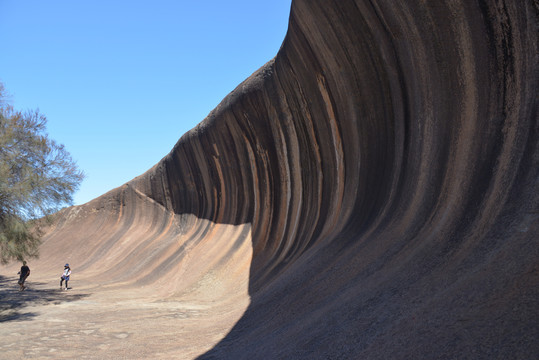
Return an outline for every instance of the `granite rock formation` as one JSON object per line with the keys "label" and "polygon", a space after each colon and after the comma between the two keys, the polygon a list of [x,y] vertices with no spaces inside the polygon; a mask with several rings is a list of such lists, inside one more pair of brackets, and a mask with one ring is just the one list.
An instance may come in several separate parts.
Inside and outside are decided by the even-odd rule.
{"label": "granite rock formation", "polygon": [[[169,154],[145,174],[83,206],[66,209],[43,245],[51,266],[63,260],[53,252],[60,242],[83,275],[116,285],[135,288],[153,283],[161,297],[185,296],[201,301],[232,301],[243,284],[247,287],[251,305],[224,339],[199,358],[253,359],[258,358],[300,359],[465,358],[527,359],[539,357],[539,130],[538,113],[539,75],[539,6],[534,0],[408,0],[293,0],[288,32],[278,55],[232,91],[204,121],[183,136]],[[167,281],[155,281],[154,274],[157,268]],[[104,276],[114,268],[121,275],[113,278]]]}

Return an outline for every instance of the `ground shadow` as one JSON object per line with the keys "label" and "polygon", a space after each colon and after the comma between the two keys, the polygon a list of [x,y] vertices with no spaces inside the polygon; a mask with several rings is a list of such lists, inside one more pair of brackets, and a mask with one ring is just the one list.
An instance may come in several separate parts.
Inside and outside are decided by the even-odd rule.
{"label": "ground shadow", "polygon": [[30,282],[26,290],[20,291],[17,283],[18,277],[6,277],[0,275],[0,323],[11,321],[22,321],[31,320],[38,315],[32,312],[24,312],[24,308],[37,305],[58,305],[62,303],[77,301],[89,296],[89,294],[83,293],[71,294],[63,292],[59,289],[55,288],[45,289],[36,287],[44,285],[46,283]]}

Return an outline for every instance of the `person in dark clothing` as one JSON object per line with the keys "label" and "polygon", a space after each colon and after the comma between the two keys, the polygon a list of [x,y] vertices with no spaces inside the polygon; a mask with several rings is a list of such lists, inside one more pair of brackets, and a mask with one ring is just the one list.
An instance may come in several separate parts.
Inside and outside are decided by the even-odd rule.
{"label": "person in dark clothing", "polygon": [[24,285],[26,279],[30,274],[30,269],[27,265],[26,261],[23,261],[23,265],[22,265],[19,273],[18,273],[20,276],[18,283],[20,287],[20,289],[18,290],[22,291],[26,288]]}

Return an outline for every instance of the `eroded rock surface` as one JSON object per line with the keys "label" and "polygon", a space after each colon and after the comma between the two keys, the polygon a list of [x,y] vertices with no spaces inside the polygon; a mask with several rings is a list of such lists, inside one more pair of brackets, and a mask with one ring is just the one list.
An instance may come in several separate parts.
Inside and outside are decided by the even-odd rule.
{"label": "eroded rock surface", "polygon": [[[220,343],[199,357],[241,359],[268,358],[308,359],[457,358],[536,358],[539,354],[539,136],[537,95],[539,91],[538,6],[535,1],[483,0],[473,1],[293,0],[288,33],[277,56],[239,86],[198,126],[183,136],[171,152],[152,169],[127,184],[83,206],[68,209],[46,239],[42,253],[42,270],[64,261],[54,250],[61,246],[77,265],[80,276],[90,283],[127,289],[152,286],[155,298],[188,299],[192,302],[227,304],[234,310],[235,299],[250,297],[249,306]],[[201,340],[212,317],[199,321]]]}

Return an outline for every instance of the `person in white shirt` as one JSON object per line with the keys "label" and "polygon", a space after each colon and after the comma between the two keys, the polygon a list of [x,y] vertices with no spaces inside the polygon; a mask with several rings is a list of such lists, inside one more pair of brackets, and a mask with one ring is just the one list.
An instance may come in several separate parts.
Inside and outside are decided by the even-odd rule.
{"label": "person in white shirt", "polygon": [[64,279],[65,281],[65,289],[63,290],[68,290],[68,282],[71,274],[71,270],[69,266],[69,264],[65,264],[63,273],[62,274],[60,283],[60,287],[62,290],[62,286]]}

